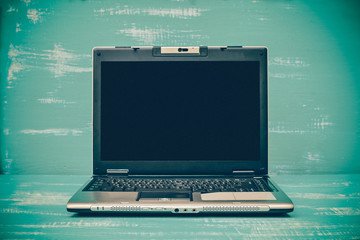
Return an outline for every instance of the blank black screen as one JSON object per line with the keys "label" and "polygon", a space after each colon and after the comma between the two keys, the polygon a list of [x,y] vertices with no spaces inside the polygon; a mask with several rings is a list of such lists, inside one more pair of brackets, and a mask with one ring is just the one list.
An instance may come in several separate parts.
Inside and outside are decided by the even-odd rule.
{"label": "blank black screen", "polygon": [[219,62],[209,61],[183,62],[175,61],[157,62],[101,62],[101,161],[142,160],[162,160],[166,161],[177,160],[260,160],[260,93],[259,61],[225,61]]}

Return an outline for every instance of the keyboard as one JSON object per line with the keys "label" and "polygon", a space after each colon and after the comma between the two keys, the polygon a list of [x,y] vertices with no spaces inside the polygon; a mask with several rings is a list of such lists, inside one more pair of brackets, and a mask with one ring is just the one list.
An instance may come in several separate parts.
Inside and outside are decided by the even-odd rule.
{"label": "keyboard", "polygon": [[273,190],[264,179],[260,178],[139,178],[130,177],[126,178],[122,177],[95,177],[84,190],[87,191],[111,191],[115,192],[132,191],[140,192],[147,191],[158,191],[201,192],[272,192]]}

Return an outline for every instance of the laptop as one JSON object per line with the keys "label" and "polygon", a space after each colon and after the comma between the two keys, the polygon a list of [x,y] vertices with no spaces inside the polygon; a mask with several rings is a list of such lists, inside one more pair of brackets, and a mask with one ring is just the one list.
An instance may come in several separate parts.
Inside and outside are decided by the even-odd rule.
{"label": "laptop", "polygon": [[266,47],[218,46],[201,46],[199,47],[97,47],[93,49],[93,175],[75,194],[67,203],[67,211],[72,212],[90,212],[199,214],[208,213],[284,213],[293,211],[294,205],[290,199],[268,175],[268,56]]}

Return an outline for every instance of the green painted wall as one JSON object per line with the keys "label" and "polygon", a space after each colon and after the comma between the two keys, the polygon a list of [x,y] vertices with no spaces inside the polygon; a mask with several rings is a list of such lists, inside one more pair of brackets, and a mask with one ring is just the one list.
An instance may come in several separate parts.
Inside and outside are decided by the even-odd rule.
{"label": "green painted wall", "polygon": [[190,46],[195,45],[222,45],[269,46],[269,147],[270,169],[272,173],[360,173],[360,30],[360,1],[332,1],[326,0],[288,1],[283,0],[263,1],[204,1],[191,0],[157,1],[39,1],[33,0],[0,2],[1,10],[0,46],[1,86],[1,172],[7,174],[91,174],[91,50],[95,46],[134,45]]}

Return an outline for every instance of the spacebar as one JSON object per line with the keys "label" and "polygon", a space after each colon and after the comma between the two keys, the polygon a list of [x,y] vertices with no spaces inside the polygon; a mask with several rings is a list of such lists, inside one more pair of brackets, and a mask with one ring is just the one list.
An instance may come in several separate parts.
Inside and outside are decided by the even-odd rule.
{"label": "spacebar", "polygon": [[179,189],[173,188],[175,189],[171,188],[173,189],[163,188],[136,188],[136,191],[141,192],[187,192],[191,191],[191,188],[183,188]]}

